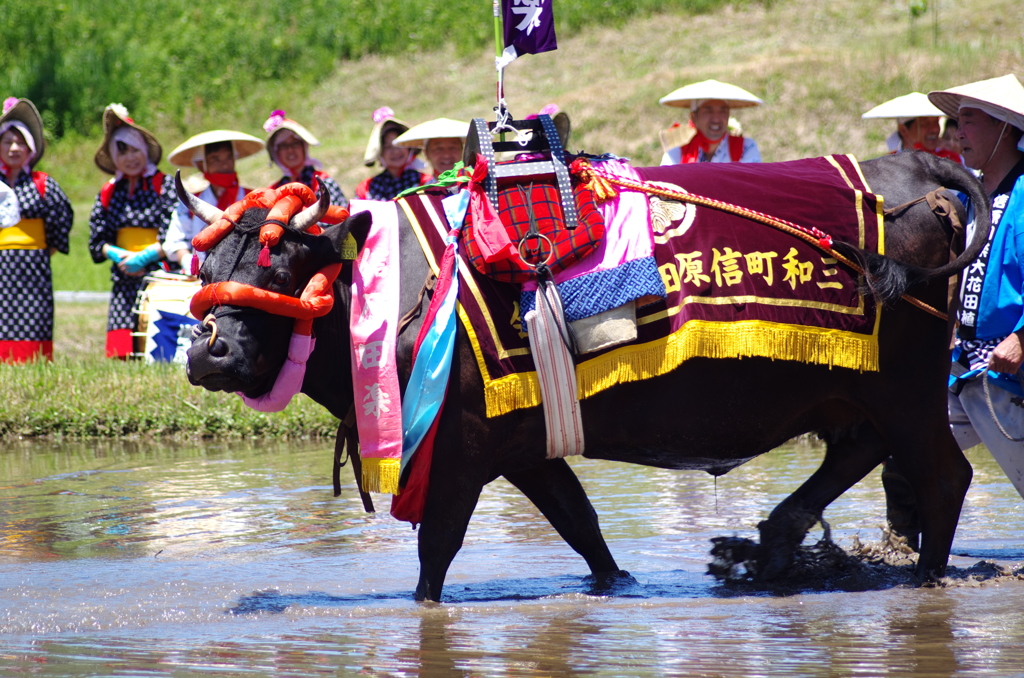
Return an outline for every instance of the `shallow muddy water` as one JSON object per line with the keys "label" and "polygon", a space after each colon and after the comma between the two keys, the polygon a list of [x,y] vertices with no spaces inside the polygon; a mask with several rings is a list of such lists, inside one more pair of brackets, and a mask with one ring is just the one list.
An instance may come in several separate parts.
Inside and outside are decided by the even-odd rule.
{"label": "shallow muddy water", "polygon": [[[897,588],[859,593],[809,592],[788,596],[740,595],[705,574],[712,536],[756,536],[756,523],[815,470],[822,451],[805,445],[779,449],[720,478],[580,459],[572,462],[596,506],[612,552],[637,581],[609,596],[594,594],[584,578],[588,570],[523,496],[502,480],[485,489],[462,550],[449,571],[441,606],[412,602],[417,575],[416,533],[389,517],[387,497],[376,495],[378,514],[365,515],[351,482],[337,499],[330,490],[331,443],[256,443],[244,445],[10,444],[0,454],[0,675],[67,676],[347,676],[1024,676],[1024,581],[1004,580],[971,587],[924,589]],[[976,472],[954,545],[953,565],[967,566],[982,558],[1019,566],[1024,559],[1024,505],[982,447],[968,453]],[[877,471],[825,511],[839,544],[880,539],[884,507]]]}

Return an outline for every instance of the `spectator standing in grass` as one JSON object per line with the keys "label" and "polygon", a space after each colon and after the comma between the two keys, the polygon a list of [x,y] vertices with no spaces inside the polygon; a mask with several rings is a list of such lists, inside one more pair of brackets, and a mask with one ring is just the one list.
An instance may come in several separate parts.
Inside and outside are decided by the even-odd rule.
{"label": "spectator standing in grass", "polygon": [[431,176],[418,170],[423,166],[416,158],[418,150],[395,145],[395,139],[409,130],[409,126],[395,117],[392,109],[385,106],[376,110],[373,115],[374,126],[364,156],[364,164],[368,167],[372,167],[379,161],[384,169],[378,174],[361,182],[356,190],[356,197],[360,199],[379,200],[391,200],[404,190],[431,182]]}
{"label": "spectator standing in grass", "polygon": [[89,249],[95,264],[111,260],[112,295],[108,315],[105,353],[107,357],[125,358],[133,352],[132,333],[138,322],[133,309],[145,275],[160,268],[159,262],[165,258],[162,243],[177,203],[172,177],[164,175],[156,166],[162,155],[162,147],[152,133],[135,124],[121,104],[112,104],[106,107],[103,116],[104,139],[94,158],[96,165],[104,172],[114,175],[98,194],[91,213]]}
{"label": "spectator standing in grass", "polygon": [[453,169],[455,164],[463,159],[463,150],[469,127],[468,123],[445,118],[439,118],[412,127],[394,139],[394,145],[406,148],[421,149],[430,165],[432,172],[431,181],[436,181],[443,172]]}
{"label": "spectator standing in grass", "polygon": [[[236,202],[243,199],[251,190],[242,186],[235,170],[236,160],[256,154],[265,148],[263,141],[247,134],[229,130],[214,130],[191,137],[171,152],[168,159],[171,164],[182,168],[193,167],[199,170],[200,174],[183,179],[186,189],[191,191],[201,199],[223,211]],[[165,240],[162,245],[168,259],[179,264],[184,273],[198,275],[198,265],[204,257],[204,253],[194,253],[191,241],[207,225],[200,217],[192,215],[179,200],[172,216]],[[193,257],[200,257],[195,263],[193,268]]]}
{"label": "spectator standing in grass", "polygon": [[278,188],[288,183],[299,182],[317,191],[320,185],[324,185],[330,196],[330,204],[342,207],[348,207],[348,201],[337,182],[324,171],[319,161],[309,156],[309,146],[320,146],[319,140],[302,125],[287,116],[284,110],[275,110],[264,124],[264,129],[268,134],[266,145],[271,161],[283,170],[284,176],[270,187]]}
{"label": "spectator standing in grass", "polygon": [[738,86],[713,80],[708,80],[681,87],[659,100],[662,105],[690,109],[689,125],[684,126],[677,123],[660,134],[665,151],[660,165],[671,165],[704,162],[722,163],[727,162],[761,162],[761,155],[756,142],[743,136],[737,123],[733,123],[734,129],[730,129],[730,114],[733,109],[760,106],[764,101]]}
{"label": "spectator standing in grass", "polygon": [[940,121],[943,114],[923,93],[913,92],[880,104],[862,115],[862,119],[895,119],[898,128],[886,139],[888,151],[892,153],[911,151],[923,151],[962,164],[963,160],[959,154],[941,147],[941,128]]}
{"label": "spectator standing in grass", "polygon": [[43,157],[45,149],[42,119],[30,100],[11,97],[5,100],[0,118],[0,362],[21,362],[39,358],[52,359],[54,307],[50,257],[57,252],[68,253],[73,214],[70,202],[52,177],[33,169]]}

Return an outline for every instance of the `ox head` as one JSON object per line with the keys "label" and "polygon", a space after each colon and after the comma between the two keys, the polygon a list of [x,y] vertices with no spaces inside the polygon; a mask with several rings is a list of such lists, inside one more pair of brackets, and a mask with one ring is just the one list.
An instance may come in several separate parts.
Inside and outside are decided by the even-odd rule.
{"label": "ox head", "polygon": [[[196,249],[208,253],[198,274],[204,286],[192,300],[192,312],[201,321],[193,331],[192,344],[188,351],[187,374],[191,383],[215,391],[241,392],[256,398],[270,390],[286,357],[291,334],[305,324],[307,334],[313,318],[330,312],[334,299],[334,282],[342,263],[342,243],[353,228],[365,238],[370,219],[366,213],[348,219],[348,211],[330,206],[327,192],[322,189],[318,197],[302,184],[290,184],[279,189],[263,189],[222,211],[185,190],[176,176],[177,194],[185,206],[209,225],[192,241]],[[322,221],[337,222],[322,229],[317,223]]]}

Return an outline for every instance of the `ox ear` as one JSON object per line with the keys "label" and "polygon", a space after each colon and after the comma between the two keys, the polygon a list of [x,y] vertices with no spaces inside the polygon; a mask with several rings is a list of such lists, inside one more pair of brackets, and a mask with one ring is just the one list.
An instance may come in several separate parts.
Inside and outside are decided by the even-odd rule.
{"label": "ox ear", "polygon": [[372,215],[367,210],[351,216],[342,223],[325,228],[321,236],[330,240],[335,251],[339,253],[343,252],[343,244],[350,233],[356,242],[357,252],[362,249],[367,239],[372,221]]}

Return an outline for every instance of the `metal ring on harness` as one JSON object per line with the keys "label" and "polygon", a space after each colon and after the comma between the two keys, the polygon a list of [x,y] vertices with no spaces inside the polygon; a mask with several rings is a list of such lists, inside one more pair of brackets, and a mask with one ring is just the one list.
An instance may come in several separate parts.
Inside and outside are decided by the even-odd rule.
{"label": "metal ring on harness", "polygon": [[204,326],[208,326],[212,327],[210,340],[208,345],[211,349],[213,347],[218,335],[218,328],[214,314],[210,313],[203,319],[202,324]]}
{"label": "metal ring on harness", "polygon": [[[555,249],[549,237],[539,232],[537,233],[528,233],[523,236],[518,245],[518,250],[520,257],[525,264],[535,269],[541,266],[547,266],[553,260]],[[546,243],[549,249],[549,253],[544,261],[537,264],[533,264],[528,261],[526,255],[523,250],[524,244],[530,238],[535,238]],[[539,247],[536,252],[538,254],[542,251]]]}

